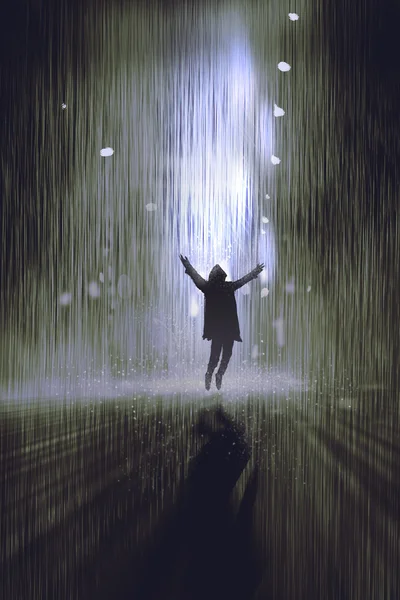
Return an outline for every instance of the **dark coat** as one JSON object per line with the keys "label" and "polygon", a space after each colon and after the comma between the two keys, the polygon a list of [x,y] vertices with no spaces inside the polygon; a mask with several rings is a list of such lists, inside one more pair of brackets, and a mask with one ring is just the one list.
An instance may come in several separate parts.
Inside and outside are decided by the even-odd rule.
{"label": "dark coat", "polygon": [[211,340],[217,338],[242,342],[238,318],[236,301],[234,293],[238,289],[256,277],[253,272],[236,281],[230,282],[225,281],[227,275],[219,265],[214,266],[209,275],[208,281],[202,278],[191,265],[185,271],[192,279],[195,284],[205,295],[204,323],[203,339]]}

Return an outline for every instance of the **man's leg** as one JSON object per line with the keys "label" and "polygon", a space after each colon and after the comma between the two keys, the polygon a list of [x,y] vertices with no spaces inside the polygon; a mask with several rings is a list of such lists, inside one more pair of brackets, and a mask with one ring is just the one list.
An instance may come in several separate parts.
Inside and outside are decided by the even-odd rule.
{"label": "man's leg", "polygon": [[226,371],[227,368],[233,351],[234,340],[227,340],[229,341],[224,341],[222,347],[222,357],[218,372],[222,377]]}
{"label": "man's leg", "polygon": [[217,339],[213,339],[211,344],[211,348],[210,357],[205,378],[205,387],[209,391],[211,382],[212,375],[218,363],[220,356],[222,348],[222,341]]}
{"label": "man's leg", "polygon": [[218,371],[216,375],[216,382],[217,390],[221,388],[222,381],[222,377],[226,371],[233,351],[234,340],[224,340],[222,347],[222,357],[220,365]]}

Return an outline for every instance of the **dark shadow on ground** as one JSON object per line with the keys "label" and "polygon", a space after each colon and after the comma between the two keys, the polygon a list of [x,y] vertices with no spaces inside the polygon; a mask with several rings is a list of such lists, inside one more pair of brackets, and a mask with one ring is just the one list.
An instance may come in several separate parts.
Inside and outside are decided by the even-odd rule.
{"label": "dark shadow on ground", "polygon": [[262,576],[261,558],[253,538],[253,511],[258,485],[258,466],[252,471],[237,515],[231,505],[232,491],[252,456],[243,431],[219,407],[213,415],[209,410],[201,414],[197,427],[197,433],[205,438],[206,442],[199,454],[191,461],[188,476],[183,484],[177,501],[173,509],[160,523],[146,552],[131,565],[125,559],[123,568],[109,571],[104,582],[99,582],[96,599],[115,598],[138,598],[142,600],[163,599],[218,599],[225,598],[250,600],[254,598]]}

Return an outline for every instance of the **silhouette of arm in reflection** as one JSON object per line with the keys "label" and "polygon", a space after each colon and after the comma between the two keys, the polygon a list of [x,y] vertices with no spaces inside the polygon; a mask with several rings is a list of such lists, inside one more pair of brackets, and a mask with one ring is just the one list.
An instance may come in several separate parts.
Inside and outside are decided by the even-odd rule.
{"label": "silhouette of arm in reflection", "polygon": [[231,493],[250,458],[250,450],[244,436],[244,430],[229,419],[220,408],[215,414],[215,424],[210,423],[210,414],[202,414],[197,426],[197,433],[209,439],[200,452],[190,463],[188,476],[184,484],[172,518],[164,528],[149,557],[147,575],[143,580],[138,597],[148,600],[162,597],[189,600],[223,598],[252,600],[261,580],[261,571],[259,558],[255,548],[252,534],[253,510],[258,484],[258,469],[253,470],[236,518],[230,505]]}

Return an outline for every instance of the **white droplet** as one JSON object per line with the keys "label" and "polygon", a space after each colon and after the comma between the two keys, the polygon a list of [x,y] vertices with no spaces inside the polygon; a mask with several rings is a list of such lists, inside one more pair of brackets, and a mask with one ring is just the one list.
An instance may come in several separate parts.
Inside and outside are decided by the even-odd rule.
{"label": "white droplet", "polygon": [[99,278],[100,282],[104,283],[104,274],[102,272],[99,274]]}
{"label": "white droplet", "polygon": [[107,157],[113,155],[114,151],[112,148],[108,147],[105,148],[104,148],[100,151],[100,155],[103,157]]}
{"label": "white droplet", "polygon": [[157,209],[157,205],[153,203],[149,203],[146,205],[146,209],[148,212],[152,212],[156,210]]}
{"label": "white droplet", "polygon": [[311,286],[308,286],[307,288],[307,292],[310,292],[311,290]]}
{"label": "white droplet", "polygon": [[293,279],[292,281],[287,282],[286,287],[286,292],[289,294],[293,294],[295,290],[295,287]]}
{"label": "white droplet", "polygon": [[264,235],[266,234],[266,231],[262,229],[261,230],[261,234]]}
{"label": "white droplet", "polygon": [[273,323],[273,327],[275,328],[276,332],[277,345],[281,348],[284,347],[285,343],[284,328],[284,321],[282,317],[277,318]]}
{"label": "white droplet", "polygon": [[123,274],[119,277],[117,288],[118,294],[122,299],[126,299],[130,297],[132,293],[132,283],[130,279],[127,275]]}
{"label": "white droplet", "polygon": [[280,71],[284,72],[288,72],[291,68],[291,66],[287,63],[283,61],[281,61],[277,66]]}
{"label": "white droplet", "polygon": [[59,300],[60,305],[64,305],[65,306],[71,304],[72,298],[72,294],[67,292],[62,294],[61,293]]}
{"label": "white droplet", "polygon": [[261,298],[267,297],[269,295],[269,291],[268,288],[262,288],[261,291]]}
{"label": "white droplet", "polygon": [[193,296],[191,300],[190,311],[190,316],[194,318],[198,316],[199,312],[199,305],[197,299],[194,297]]}
{"label": "white droplet", "polygon": [[262,222],[264,223],[268,223],[269,221],[269,219],[267,217],[263,216],[262,218]]}
{"label": "white droplet", "polygon": [[89,283],[88,290],[88,294],[93,298],[95,298],[100,296],[100,288],[97,282],[95,281],[93,281]]}
{"label": "white droplet", "polygon": [[266,199],[270,199],[270,197],[267,193],[266,195]]}
{"label": "white droplet", "polygon": [[297,21],[299,19],[299,15],[295,13],[289,13],[288,15],[290,20],[295,21]]}
{"label": "white droplet", "polygon": [[64,103],[62,103],[61,107],[64,111],[67,107],[68,106]]}
{"label": "white droplet", "polygon": [[281,108],[274,104],[274,113],[273,113],[275,117],[280,117],[285,115],[285,111]]}
{"label": "white droplet", "polygon": [[281,161],[281,159],[273,155],[271,157],[271,163],[274,165],[278,165]]}

